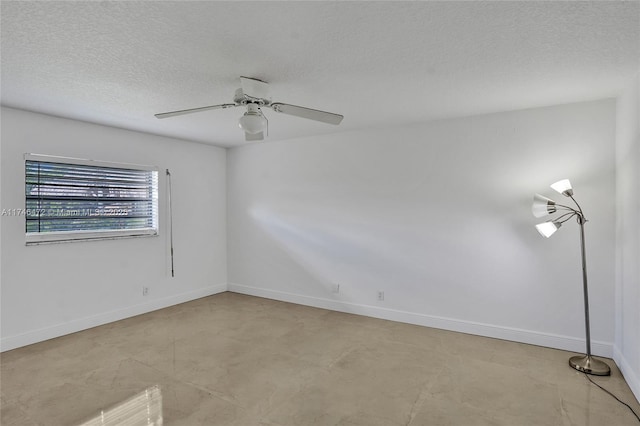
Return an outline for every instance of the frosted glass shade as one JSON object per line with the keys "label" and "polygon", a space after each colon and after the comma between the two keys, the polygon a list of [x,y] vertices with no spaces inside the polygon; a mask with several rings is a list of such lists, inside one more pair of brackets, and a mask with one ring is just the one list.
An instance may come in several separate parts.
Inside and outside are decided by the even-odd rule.
{"label": "frosted glass shade", "polygon": [[573,195],[572,187],[570,181],[567,179],[563,179],[551,185],[551,188],[563,195],[568,196]]}
{"label": "frosted glass shade", "polygon": [[535,194],[534,197],[532,207],[532,212],[535,217],[542,217],[556,212],[555,201],[552,200],[539,194]]}
{"label": "frosted glass shade", "polygon": [[557,222],[545,222],[536,225],[536,228],[540,234],[547,238],[548,238],[552,235],[561,227],[561,223]]}
{"label": "frosted glass shade", "polygon": [[263,131],[266,127],[267,120],[262,114],[258,113],[251,112],[247,112],[241,117],[239,121],[239,125],[246,133],[251,134],[257,134]]}

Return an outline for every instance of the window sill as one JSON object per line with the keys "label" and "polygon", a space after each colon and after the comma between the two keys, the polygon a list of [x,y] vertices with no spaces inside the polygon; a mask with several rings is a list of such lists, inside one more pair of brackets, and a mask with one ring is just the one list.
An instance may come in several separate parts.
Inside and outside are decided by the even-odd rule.
{"label": "window sill", "polygon": [[151,228],[146,229],[130,230],[123,231],[119,230],[94,231],[90,232],[83,231],[73,232],[58,232],[38,233],[26,234],[25,245],[29,246],[34,245],[75,242],[86,241],[110,240],[114,239],[134,238],[158,236],[158,230]]}

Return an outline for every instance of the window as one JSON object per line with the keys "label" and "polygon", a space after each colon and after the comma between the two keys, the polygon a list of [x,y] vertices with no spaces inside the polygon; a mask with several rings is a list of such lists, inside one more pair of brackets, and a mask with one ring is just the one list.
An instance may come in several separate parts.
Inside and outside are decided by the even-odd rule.
{"label": "window", "polygon": [[144,166],[110,163],[68,158],[25,154],[26,241],[27,245],[45,242],[83,240],[139,236],[158,235],[158,177],[157,168]]}

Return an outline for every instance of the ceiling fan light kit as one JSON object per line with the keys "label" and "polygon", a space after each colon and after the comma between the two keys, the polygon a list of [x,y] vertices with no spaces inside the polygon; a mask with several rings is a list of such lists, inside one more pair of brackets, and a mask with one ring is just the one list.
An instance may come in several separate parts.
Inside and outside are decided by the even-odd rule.
{"label": "ceiling fan light kit", "polygon": [[239,120],[239,127],[245,131],[246,133],[254,135],[262,132],[266,129],[267,121],[257,104],[247,104],[247,111]]}
{"label": "ceiling fan light kit", "polygon": [[264,140],[264,134],[268,132],[268,121],[260,108],[267,107],[276,112],[330,124],[337,125],[344,119],[342,115],[284,103],[271,101],[268,83],[258,79],[244,77],[240,77],[241,87],[236,90],[233,104],[222,104],[154,114],[158,119],[162,119],[176,116],[217,109],[246,106],[247,110],[239,120],[239,126],[245,133],[245,139],[249,141]]}

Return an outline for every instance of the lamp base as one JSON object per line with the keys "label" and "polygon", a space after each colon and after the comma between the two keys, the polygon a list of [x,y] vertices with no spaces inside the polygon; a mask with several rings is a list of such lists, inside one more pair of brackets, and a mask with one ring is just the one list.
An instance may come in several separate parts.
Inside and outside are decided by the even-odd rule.
{"label": "lamp base", "polygon": [[573,368],[584,373],[594,375],[603,376],[607,376],[611,374],[610,367],[606,363],[595,358],[591,356],[585,355],[581,355],[569,358],[569,365]]}

